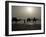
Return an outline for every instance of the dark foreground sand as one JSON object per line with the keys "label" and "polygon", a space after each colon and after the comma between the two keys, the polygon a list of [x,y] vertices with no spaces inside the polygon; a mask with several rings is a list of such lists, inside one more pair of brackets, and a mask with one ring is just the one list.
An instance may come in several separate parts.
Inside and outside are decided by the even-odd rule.
{"label": "dark foreground sand", "polygon": [[41,28],[41,24],[35,24],[31,25],[27,24],[12,24],[12,31],[16,31],[25,30],[40,30]]}

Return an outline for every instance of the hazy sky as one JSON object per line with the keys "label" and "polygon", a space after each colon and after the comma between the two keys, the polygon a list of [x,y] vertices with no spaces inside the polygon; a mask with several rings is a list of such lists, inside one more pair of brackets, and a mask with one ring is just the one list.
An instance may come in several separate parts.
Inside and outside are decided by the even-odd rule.
{"label": "hazy sky", "polygon": [[41,15],[41,7],[37,7],[25,6],[12,6],[12,17],[24,18],[26,18],[31,17],[29,18],[33,17],[31,18],[35,17],[40,19]]}

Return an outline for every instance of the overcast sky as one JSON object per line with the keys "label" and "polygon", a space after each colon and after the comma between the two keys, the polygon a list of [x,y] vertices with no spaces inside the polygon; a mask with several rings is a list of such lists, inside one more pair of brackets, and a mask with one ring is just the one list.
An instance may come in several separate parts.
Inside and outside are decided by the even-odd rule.
{"label": "overcast sky", "polygon": [[26,18],[31,17],[29,18],[33,17],[31,18],[35,17],[40,19],[41,15],[41,7],[37,7],[25,6],[12,6],[12,17],[24,18]]}

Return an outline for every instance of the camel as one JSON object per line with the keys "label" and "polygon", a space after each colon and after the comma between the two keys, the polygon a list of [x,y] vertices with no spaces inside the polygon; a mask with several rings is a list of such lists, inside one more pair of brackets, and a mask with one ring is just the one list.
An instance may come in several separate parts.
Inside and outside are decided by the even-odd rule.
{"label": "camel", "polygon": [[33,23],[36,23],[37,20],[39,20],[34,17],[34,19],[32,19]]}
{"label": "camel", "polygon": [[32,20],[29,18],[27,18],[27,22],[30,22]]}
{"label": "camel", "polygon": [[12,23],[14,20],[17,24],[18,21],[21,21],[21,19],[17,19],[16,17],[12,19]]}

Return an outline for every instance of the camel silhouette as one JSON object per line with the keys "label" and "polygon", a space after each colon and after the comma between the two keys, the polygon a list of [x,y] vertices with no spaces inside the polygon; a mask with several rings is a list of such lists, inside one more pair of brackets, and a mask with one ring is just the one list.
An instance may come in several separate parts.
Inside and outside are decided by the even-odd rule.
{"label": "camel silhouette", "polygon": [[18,18],[14,17],[12,19],[12,23],[14,20],[17,24],[18,21],[21,21],[21,19],[16,19]]}
{"label": "camel silhouette", "polygon": [[[15,17],[13,17],[12,19],[12,23],[14,20],[17,24],[18,21],[24,21],[25,24],[25,19],[18,19]],[[27,18],[27,22],[29,22],[33,21],[33,23],[36,23],[37,20],[39,20],[34,17],[33,19]]]}
{"label": "camel silhouette", "polygon": [[27,22],[29,22],[33,21],[34,24],[35,21],[35,24],[37,20],[39,20],[34,17],[33,19],[27,18]]}
{"label": "camel silhouette", "polygon": [[29,18],[27,18],[27,22],[30,22],[32,20]]}
{"label": "camel silhouette", "polygon": [[34,17],[32,21],[36,23],[37,20],[39,20]]}

